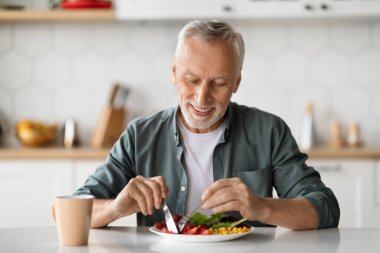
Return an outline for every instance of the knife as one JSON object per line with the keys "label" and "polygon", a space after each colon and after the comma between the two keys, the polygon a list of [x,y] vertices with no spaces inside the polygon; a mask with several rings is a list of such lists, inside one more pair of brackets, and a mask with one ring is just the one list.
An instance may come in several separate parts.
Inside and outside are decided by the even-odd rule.
{"label": "knife", "polygon": [[165,219],[166,225],[169,231],[173,232],[174,233],[178,234],[178,230],[172,215],[166,203],[163,203],[163,208]]}

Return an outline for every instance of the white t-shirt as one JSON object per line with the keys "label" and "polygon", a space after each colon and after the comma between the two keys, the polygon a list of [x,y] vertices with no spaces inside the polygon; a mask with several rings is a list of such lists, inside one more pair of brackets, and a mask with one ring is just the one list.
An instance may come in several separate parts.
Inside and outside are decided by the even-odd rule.
{"label": "white t-shirt", "polygon": [[[224,123],[214,131],[206,133],[194,133],[187,129],[180,117],[177,117],[177,121],[181,134],[181,138],[184,151],[184,160],[188,183],[188,194],[186,202],[186,214],[190,214],[201,202],[201,197],[205,189],[209,187],[214,182],[213,177],[213,152],[215,147],[224,133],[225,127]],[[200,210],[203,213],[210,214],[212,211]]]}

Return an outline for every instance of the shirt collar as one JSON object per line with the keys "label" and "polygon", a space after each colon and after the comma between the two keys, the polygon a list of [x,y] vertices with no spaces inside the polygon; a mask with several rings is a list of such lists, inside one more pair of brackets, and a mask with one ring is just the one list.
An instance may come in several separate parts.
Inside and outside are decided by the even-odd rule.
{"label": "shirt collar", "polygon": [[[176,122],[180,107],[179,108],[179,105],[175,108],[174,113],[172,116],[171,131],[173,133],[176,144],[178,146],[181,144],[180,139],[180,132],[178,128],[177,122]],[[231,114],[233,102],[230,102],[227,108],[224,116],[225,118],[225,125],[226,127],[223,135],[220,142],[225,142],[225,141],[229,135],[229,131],[231,122]]]}
{"label": "shirt collar", "polygon": [[177,146],[179,146],[181,144],[180,139],[180,132],[176,123],[176,119],[179,112],[179,105],[175,108],[173,116],[172,117],[171,130],[173,134],[174,132],[174,138]]}

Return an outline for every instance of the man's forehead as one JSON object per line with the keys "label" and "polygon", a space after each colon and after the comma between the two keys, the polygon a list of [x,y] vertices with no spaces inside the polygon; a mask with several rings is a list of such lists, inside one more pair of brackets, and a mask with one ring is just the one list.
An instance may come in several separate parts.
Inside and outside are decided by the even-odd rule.
{"label": "man's forehead", "polygon": [[[186,77],[196,77],[200,78],[202,76],[196,72],[193,71],[189,69],[184,69],[183,71],[183,75]],[[230,76],[227,74],[217,74],[212,77],[214,79],[221,79],[226,80],[230,79]]]}

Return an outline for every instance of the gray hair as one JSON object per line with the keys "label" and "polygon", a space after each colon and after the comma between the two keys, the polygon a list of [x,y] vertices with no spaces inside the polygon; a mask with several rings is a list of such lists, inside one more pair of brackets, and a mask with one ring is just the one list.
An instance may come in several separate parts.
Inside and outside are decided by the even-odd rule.
{"label": "gray hair", "polygon": [[191,21],[183,27],[178,36],[178,41],[177,45],[176,54],[177,55],[179,48],[183,45],[186,40],[191,37],[200,39],[205,41],[211,43],[219,39],[226,41],[232,45],[241,68],[244,60],[245,49],[244,42],[241,34],[237,32],[228,24],[223,22],[214,21],[204,21],[194,20]]}

